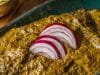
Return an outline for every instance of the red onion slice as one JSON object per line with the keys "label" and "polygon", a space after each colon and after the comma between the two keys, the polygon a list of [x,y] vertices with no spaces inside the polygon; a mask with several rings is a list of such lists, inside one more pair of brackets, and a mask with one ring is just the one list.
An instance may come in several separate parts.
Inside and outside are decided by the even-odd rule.
{"label": "red onion slice", "polygon": [[[43,52],[46,53],[53,58],[52,59],[57,59],[57,58],[61,58],[61,55],[58,49],[57,49],[57,47],[51,42],[50,41],[46,41],[46,40],[39,40],[34,42],[30,48],[29,50],[34,54],[34,53],[39,51],[39,52]],[[50,50],[53,54],[49,54]],[[47,48],[45,50],[43,50],[43,48]],[[37,47],[39,50],[37,50]],[[54,57],[55,54],[55,57]],[[47,52],[46,51],[47,50]],[[35,49],[36,49],[36,50]],[[45,51],[45,52],[44,51]],[[53,57],[52,56],[53,56]]]}
{"label": "red onion slice", "polygon": [[44,30],[44,31],[40,33],[40,36],[46,35],[50,35],[58,37],[62,42],[69,44],[69,46],[70,46],[75,49],[77,48],[77,42],[76,37],[72,31],[73,30],[71,30],[65,26],[61,24],[57,23],[59,24],[53,24],[47,28],[45,29]]}
{"label": "red onion slice", "polygon": [[72,48],[76,49],[76,45],[74,45],[73,40],[72,40],[67,36],[63,33],[59,32],[53,32],[55,33],[50,33],[49,35],[58,37],[61,41],[65,43],[70,45]]}
{"label": "red onion slice", "polygon": [[47,40],[53,43],[58,49],[61,54],[61,57],[64,58],[65,56],[65,52],[66,54],[65,49],[65,48],[62,42],[60,42],[60,40],[56,37],[48,35],[45,35],[40,37],[36,40]]}
{"label": "red onion slice", "polygon": [[57,59],[58,57],[54,54],[55,53],[50,50],[52,49],[42,46],[41,47],[37,47],[34,49],[30,49],[30,50],[33,54],[40,55],[44,56],[51,59]]}

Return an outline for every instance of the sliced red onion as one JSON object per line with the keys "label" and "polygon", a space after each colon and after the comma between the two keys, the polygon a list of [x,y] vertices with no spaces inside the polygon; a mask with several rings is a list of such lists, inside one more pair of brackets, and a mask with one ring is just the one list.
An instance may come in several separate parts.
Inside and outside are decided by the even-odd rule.
{"label": "sliced red onion", "polygon": [[40,37],[36,40],[47,40],[53,43],[58,49],[61,54],[61,57],[64,58],[65,56],[65,52],[66,54],[65,49],[65,48],[62,42],[60,42],[60,40],[56,37],[48,35],[45,35]]}
{"label": "sliced red onion", "polygon": [[73,41],[67,36],[63,33],[59,32],[53,32],[55,33],[50,33],[49,35],[58,37],[62,42],[69,44],[72,48],[76,48],[76,46],[74,46]]}
{"label": "sliced red onion", "polygon": [[34,49],[30,49],[30,50],[33,54],[40,55],[44,56],[51,59],[57,59],[58,57],[53,53],[55,52],[52,52],[49,48],[42,46],[40,47],[38,47]]}
{"label": "sliced red onion", "polygon": [[73,32],[71,31],[73,30],[71,30],[67,27],[63,25],[58,23],[55,23],[45,29],[44,30],[44,31],[40,33],[40,36],[46,35],[50,35],[58,37],[62,42],[69,44],[69,46],[70,46],[75,49],[77,48],[77,41],[75,36]]}
{"label": "sliced red onion", "polygon": [[[61,58],[61,55],[58,49],[57,48],[52,42],[44,40],[37,40],[39,41],[35,41],[31,46],[29,50],[34,54],[43,52],[44,53],[48,55],[53,59]],[[46,56],[45,54],[44,56]]]}

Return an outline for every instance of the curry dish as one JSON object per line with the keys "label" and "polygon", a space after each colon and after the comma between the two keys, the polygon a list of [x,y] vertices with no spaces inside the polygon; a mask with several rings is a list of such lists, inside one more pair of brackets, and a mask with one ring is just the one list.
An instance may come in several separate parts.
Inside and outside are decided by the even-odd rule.
{"label": "curry dish", "polygon": [[[18,27],[15,27],[11,29],[6,33],[0,37],[0,75],[93,75],[100,72],[100,12],[99,10],[86,10],[83,9],[68,13],[64,13],[60,15],[51,15],[49,16],[34,22],[27,25],[22,26]],[[53,60],[40,55],[36,55],[32,54],[29,50],[29,48],[31,41],[35,40],[46,25],[50,24],[52,23],[61,23],[66,25],[74,31],[78,36],[79,41],[80,43],[79,48],[78,48],[74,50],[68,46],[66,45],[65,44],[67,53],[66,55],[63,59],[59,59]],[[97,41],[99,42],[94,42]],[[97,48],[98,46],[99,48]]]}

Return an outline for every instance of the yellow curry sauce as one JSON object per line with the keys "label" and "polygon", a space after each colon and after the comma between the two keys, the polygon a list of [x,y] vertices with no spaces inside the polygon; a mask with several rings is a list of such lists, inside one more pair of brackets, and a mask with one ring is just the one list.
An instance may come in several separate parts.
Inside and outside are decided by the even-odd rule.
{"label": "yellow curry sauce", "polygon": [[[91,34],[100,37],[100,11],[98,10],[93,10],[89,11],[83,10],[79,10],[73,12],[61,14],[62,15],[53,15],[49,16],[34,22],[27,25],[16,28],[17,27],[10,29],[7,33],[0,37],[0,75],[93,75],[96,73],[100,72],[100,49],[95,48],[91,43],[93,42],[89,41],[91,40]],[[35,40],[46,25],[50,24],[53,23],[61,23],[67,25],[73,30],[74,30],[80,42],[80,47],[75,50],[71,48],[65,44],[67,53],[64,59],[62,59],[52,60],[42,56],[34,55],[29,51],[29,47],[31,43],[31,41]],[[88,34],[88,30],[89,28],[89,32]],[[77,18],[77,22],[76,20]],[[88,38],[89,36],[89,39]],[[99,39],[100,41],[100,38]]]}

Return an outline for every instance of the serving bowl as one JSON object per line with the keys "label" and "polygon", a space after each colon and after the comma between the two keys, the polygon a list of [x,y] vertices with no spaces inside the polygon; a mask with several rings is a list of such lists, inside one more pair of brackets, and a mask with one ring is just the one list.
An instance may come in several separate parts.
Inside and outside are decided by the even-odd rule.
{"label": "serving bowl", "polygon": [[90,0],[69,0],[71,1],[65,0],[59,0],[57,1],[55,0],[51,2],[51,0],[48,2],[46,2],[41,5],[37,6],[38,7],[33,8],[24,14],[20,16],[14,20],[10,23],[0,30],[0,34],[2,34],[2,35],[6,32],[13,27],[23,26],[28,23],[30,23],[37,20],[47,16],[50,15],[54,14],[52,15],[58,14],[56,15],[63,13],[72,11],[83,8],[88,9],[100,9],[100,0],[95,0],[95,2]]}

